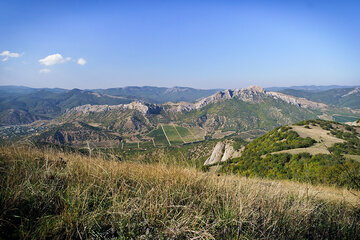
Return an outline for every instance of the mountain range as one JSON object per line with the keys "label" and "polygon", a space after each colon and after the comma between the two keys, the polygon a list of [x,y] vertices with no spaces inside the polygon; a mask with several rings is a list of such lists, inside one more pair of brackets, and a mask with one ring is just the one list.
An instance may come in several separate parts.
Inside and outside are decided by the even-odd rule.
{"label": "mountain range", "polygon": [[[150,103],[140,100],[122,96],[114,96],[103,93],[76,89],[69,91],[52,93],[45,90],[16,97],[17,101],[8,100],[10,105],[15,106],[10,109],[5,109],[0,116],[4,124],[16,124],[17,120],[26,123],[40,119],[46,119],[41,126],[45,125],[47,130],[41,134],[33,137],[36,141],[46,142],[50,139],[56,139],[53,134],[65,136],[58,143],[86,145],[85,137],[80,135],[85,132],[93,136],[99,136],[99,131],[104,130],[104,134],[109,137],[98,137],[96,141],[94,137],[88,140],[100,145],[113,136],[119,137],[125,141],[145,142],[154,138],[154,130],[156,136],[163,135],[161,139],[168,138],[165,130],[161,132],[160,126],[172,124],[178,126],[169,132],[184,128],[189,134],[193,132],[202,132],[194,135],[191,139],[209,138],[233,135],[237,135],[252,139],[271,129],[282,125],[294,123],[303,120],[320,118],[332,120],[341,119],[348,121],[358,120],[359,112],[348,108],[337,107],[278,92],[267,91],[257,86],[247,88],[219,91],[214,94],[193,102],[169,102],[161,104]],[[180,142],[186,143],[189,136],[185,134]],[[154,139],[163,143],[167,140]],[[12,110],[18,104],[20,109]],[[2,104],[3,109],[9,106]],[[167,90],[172,92],[177,90]]]}

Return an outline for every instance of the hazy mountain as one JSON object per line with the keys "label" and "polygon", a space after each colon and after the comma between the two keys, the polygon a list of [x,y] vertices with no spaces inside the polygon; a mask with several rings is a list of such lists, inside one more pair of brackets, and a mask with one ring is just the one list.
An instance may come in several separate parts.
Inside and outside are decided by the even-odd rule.
{"label": "hazy mountain", "polygon": [[68,91],[67,89],[57,88],[34,88],[23,86],[14,86],[10,85],[6,86],[0,86],[0,92],[1,96],[16,96],[28,94],[37,92],[43,90],[54,93],[59,93]]}
{"label": "hazy mountain", "polygon": [[349,107],[355,109],[360,109],[360,87],[355,87],[353,88],[340,88],[332,89],[324,91],[317,92],[301,90],[287,89],[281,90],[281,92],[292,96],[305,98],[314,101],[341,107]]}
{"label": "hazy mountain", "polygon": [[331,89],[346,88],[352,88],[359,87],[358,85],[356,86],[335,85],[333,85],[319,86],[315,85],[310,85],[306,86],[299,86],[281,87],[273,87],[265,88],[266,90],[271,91],[281,91],[287,89],[302,90],[309,91],[313,91],[317,92],[322,91],[326,91]]}
{"label": "hazy mountain", "polygon": [[25,111],[35,116],[50,117],[55,117],[63,113],[66,109],[85,104],[107,104],[111,105],[131,102],[133,100],[127,98],[110,96],[77,89],[57,92],[42,89],[28,94],[18,94],[15,96],[0,97],[0,113],[8,109],[15,109]]}
{"label": "hazy mountain", "polygon": [[209,96],[215,93],[221,89],[211,89],[207,90],[201,89],[197,89],[185,87],[175,87],[171,88],[146,86],[142,87],[130,86],[129,87],[119,88],[99,89],[89,90],[96,92],[115,96],[119,96],[130,97],[144,100],[150,103],[181,102],[179,101],[192,102],[201,98]]}

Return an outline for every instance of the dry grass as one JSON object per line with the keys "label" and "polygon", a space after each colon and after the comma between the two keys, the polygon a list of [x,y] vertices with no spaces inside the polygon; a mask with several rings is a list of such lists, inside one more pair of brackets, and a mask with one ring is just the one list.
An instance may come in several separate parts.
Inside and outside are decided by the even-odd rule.
{"label": "dry grass", "polygon": [[355,239],[360,235],[359,210],[359,192],[351,192],[341,189],[280,181],[241,178],[234,176],[220,176],[210,173],[203,173],[193,169],[183,168],[173,165],[132,163],[111,161],[96,157],[90,158],[75,154],[69,154],[56,151],[25,148],[0,148],[0,211],[0,238],[65,239],[111,238],[124,239],[261,239]]}

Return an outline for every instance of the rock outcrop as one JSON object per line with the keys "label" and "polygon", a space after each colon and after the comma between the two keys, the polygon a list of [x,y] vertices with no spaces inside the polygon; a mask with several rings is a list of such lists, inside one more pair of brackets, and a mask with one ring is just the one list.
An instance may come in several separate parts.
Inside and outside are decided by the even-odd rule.
{"label": "rock outcrop", "polygon": [[225,146],[226,145],[222,142],[218,142],[215,147],[210,157],[205,161],[204,165],[211,165],[215,163],[220,162],[222,158]]}
{"label": "rock outcrop", "polygon": [[204,165],[210,165],[215,164],[220,162],[224,162],[228,160],[233,158],[240,157],[241,153],[244,149],[244,147],[241,148],[237,150],[235,150],[231,142],[232,141],[226,141],[224,142],[218,142],[214,148],[211,155],[204,163]]}

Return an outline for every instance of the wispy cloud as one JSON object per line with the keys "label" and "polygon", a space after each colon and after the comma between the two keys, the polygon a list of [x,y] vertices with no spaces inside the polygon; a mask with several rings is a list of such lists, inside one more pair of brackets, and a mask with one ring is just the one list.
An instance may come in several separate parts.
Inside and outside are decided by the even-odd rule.
{"label": "wispy cloud", "polygon": [[51,70],[47,68],[43,68],[45,69],[40,69],[39,72],[42,73],[47,73],[51,72]]}
{"label": "wispy cloud", "polygon": [[84,65],[88,62],[83,58],[79,58],[77,62],[79,65]]}
{"label": "wispy cloud", "polygon": [[20,56],[20,54],[18,53],[13,53],[9,51],[5,50],[7,51],[2,51],[4,52],[0,53],[0,57],[1,56],[5,57],[1,60],[4,62],[8,60],[10,58],[16,58]]}
{"label": "wispy cloud", "polygon": [[72,59],[69,57],[64,58],[61,54],[57,53],[58,54],[53,54],[48,56],[44,58],[39,60],[40,63],[46,66],[50,66],[52,65],[64,63]]}

